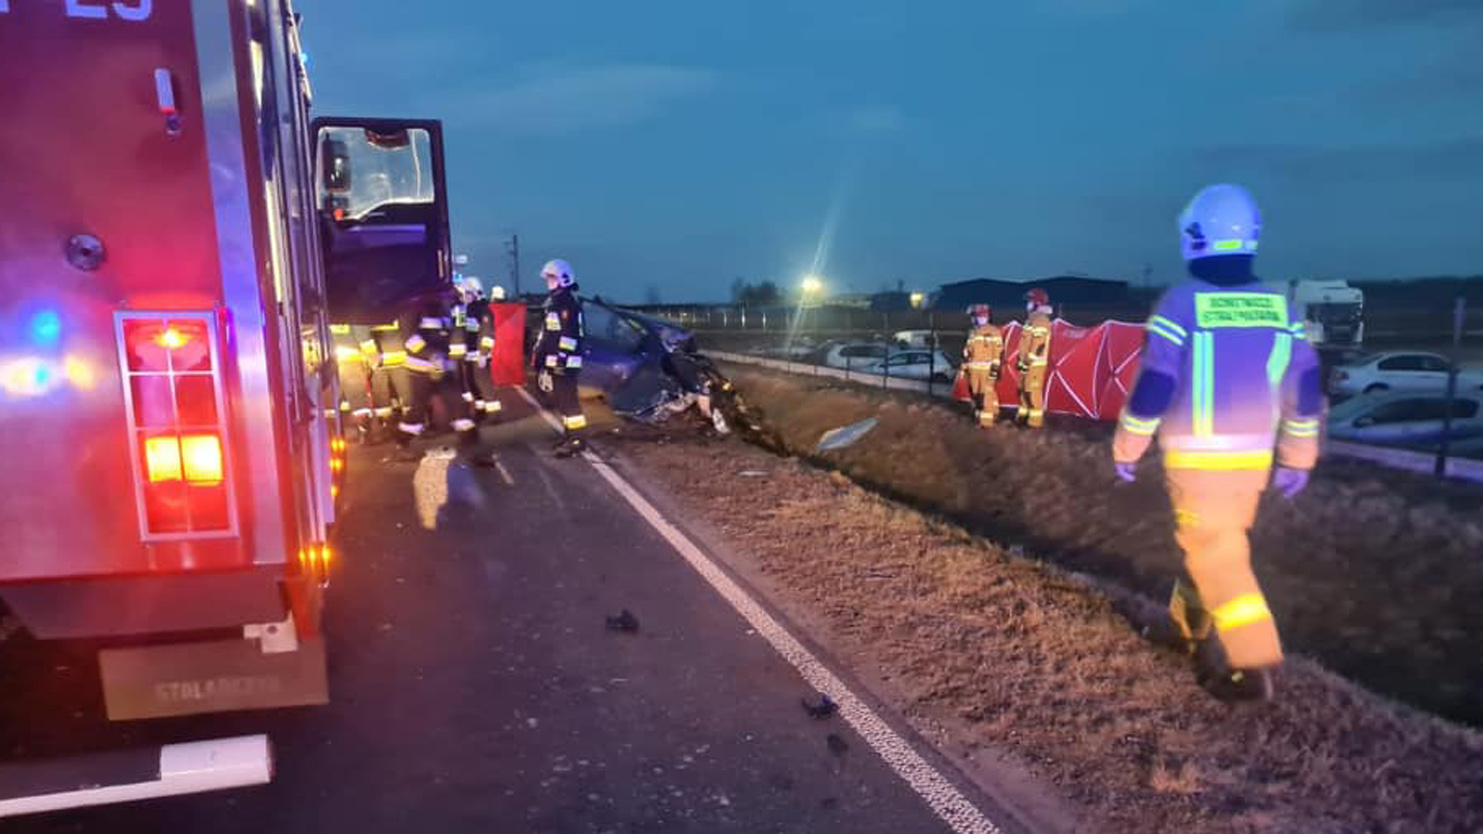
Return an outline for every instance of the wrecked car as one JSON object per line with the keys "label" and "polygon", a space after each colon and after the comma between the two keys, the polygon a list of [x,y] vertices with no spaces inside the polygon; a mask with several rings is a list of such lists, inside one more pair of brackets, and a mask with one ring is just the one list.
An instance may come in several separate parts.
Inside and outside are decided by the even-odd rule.
{"label": "wrecked car", "polygon": [[[671,322],[615,306],[599,298],[582,298],[584,326],[583,367],[580,378],[581,388],[597,390],[616,414],[631,420],[657,425],[684,414],[703,422],[720,435],[729,435],[735,431],[754,432],[760,429],[758,419],[732,384],[710,359],[698,351],[693,333]],[[537,379],[542,390],[549,390],[549,378],[543,369]]]}

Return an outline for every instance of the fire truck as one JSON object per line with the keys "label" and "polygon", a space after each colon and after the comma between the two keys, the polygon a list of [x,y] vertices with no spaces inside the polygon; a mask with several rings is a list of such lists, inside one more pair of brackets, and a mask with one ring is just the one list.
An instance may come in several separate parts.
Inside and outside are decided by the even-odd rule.
{"label": "fire truck", "polygon": [[[115,721],[326,703],[329,697],[321,614],[337,555],[331,536],[346,460],[331,320],[382,322],[412,298],[450,285],[451,266],[441,130],[435,120],[309,118],[311,97],[298,16],[287,0],[0,0],[0,370],[0,602],[34,640],[95,643],[107,717]],[[0,760],[0,816],[268,781],[272,766],[267,738],[252,735],[34,766]]]}

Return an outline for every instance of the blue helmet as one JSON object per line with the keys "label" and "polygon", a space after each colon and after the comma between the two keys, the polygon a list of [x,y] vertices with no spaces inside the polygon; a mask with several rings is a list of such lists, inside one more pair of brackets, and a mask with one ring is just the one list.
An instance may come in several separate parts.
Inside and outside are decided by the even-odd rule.
{"label": "blue helmet", "polygon": [[1215,184],[1202,189],[1189,203],[1180,215],[1179,224],[1182,254],[1187,262],[1209,257],[1242,254],[1252,255],[1256,253],[1261,223],[1260,215],[1255,199],[1244,187],[1232,184]]}

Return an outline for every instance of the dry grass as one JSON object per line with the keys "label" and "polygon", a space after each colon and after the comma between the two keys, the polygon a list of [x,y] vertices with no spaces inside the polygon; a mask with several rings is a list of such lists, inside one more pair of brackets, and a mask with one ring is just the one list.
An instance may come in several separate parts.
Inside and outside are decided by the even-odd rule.
{"label": "dry grass", "polygon": [[[1252,535],[1255,563],[1289,646],[1382,693],[1455,720],[1483,725],[1483,571],[1483,489],[1353,463],[1322,467],[1308,492],[1291,504],[1268,497]],[[828,456],[826,462],[876,490],[944,515],[998,541],[1017,544],[1073,570],[1110,578],[1150,596],[1163,597],[1181,558],[1172,540],[1172,517],[1155,460],[1148,462],[1137,485],[1115,486],[1110,469],[1106,429],[1068,421],[1039,434],[1004,427],[985,433],[946,405],[875,391],[747,370],[735,376],[748,397],[765,411],[788,452],[808,453],[824,430],[869,416],[879,417],[879,426],[856,445]]]}
{"label": "dry grass", "polygon": [[[708,520],[796,601],[822,617],[832,647],[846,655],[868,657],[897,691],[899,709],[920,725],[946,727],[955,746],[1009,751],[1058,787],[1100,830],[1222,832],[1481,831],[1483,819],[1483,740],[1476,734],[1386,702],[1297,657],[1279,675],[1280,701],[1263,707],[1233,710],[1211,700],[1195,686],[1186,660],[1137,638],[1099,583],[1043,563],[1017,557],[956,527],[871,494],[843,477],[741,445],[686,443],[624,447],[677,494],[688,512]],[[979,468],[973,458],[965,460],[949,430],[918,424],[909,467],[945,505],[981,496],[961,473]],[[852,393],[813,394],[803,406],[833,427],[869,413],[931,414],[931,408],[880,402]],[[1137,529],[1126,512],[1083,506],[1078,513],[1089,526],[1116,522],[1123,532]],[[866,450],[850,449],[843,468],[877,474]],[[895,419],[885,419],[868,441],[879,444],[903,431]],[[1040,500],[1011,494],[989,502],[996,510]],[[1055,474],[1026,471],[1011,480],[1044,481]],[[727,476],[743,470],[766,470],[767,478]],[[777,400],[763,397],[762,404],[776,413]],[[1030,442],[1052,446],[1049,434]]]}

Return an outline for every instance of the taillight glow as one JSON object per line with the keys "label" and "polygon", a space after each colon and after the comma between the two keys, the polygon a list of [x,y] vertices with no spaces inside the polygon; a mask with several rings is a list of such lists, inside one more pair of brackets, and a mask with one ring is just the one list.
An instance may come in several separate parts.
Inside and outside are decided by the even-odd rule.
{"label": "taillight glow", "polygon": [[168,327],[155,336],[155,340],[156,344],[169,350],[177,349],[184,346],[187,342],[186,336],[181,331],[174,327]]}
{"label": "taillight glow", "polygon": [[159,483],[179,481],[183,478],[180,444],[175,436],[146,438],[145,451],[147,479],[150,483]]}
{"label": "taillight glow", "polygon": [[224,472],[222,450],[220,439],[213,434],[184,435],[180,441],[186,481],[196,484],[216,484],[222,481]]}

